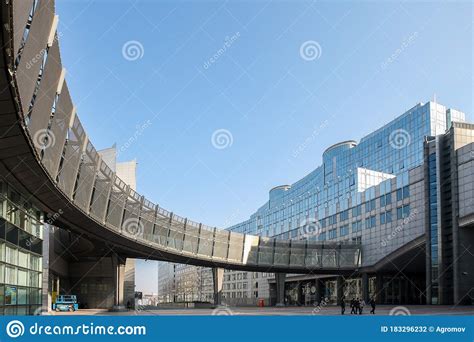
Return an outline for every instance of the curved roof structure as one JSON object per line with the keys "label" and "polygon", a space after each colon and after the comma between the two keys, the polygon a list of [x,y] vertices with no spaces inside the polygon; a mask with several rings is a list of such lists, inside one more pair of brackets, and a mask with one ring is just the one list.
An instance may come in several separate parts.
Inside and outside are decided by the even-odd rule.
{"label": "curved roof structure", "polygon": [[280,240],[236,233],[207,226],[177,215],[151,202],[125,184],[103,161],[86,133],[76,112],[62,65],[57,28],[58,21],[53,0],[2,1],[1,8],[2,19],[0,81],[0,165],[7,180],[31,195],[42,209],[48,212],[59,213],[54,224],[106,242],[118,252],[128,257],[162,260],[205,266],[247,270],[298,273],[318,273],[351,272],[361,265],[360,244],[320,243],[305,241]]}

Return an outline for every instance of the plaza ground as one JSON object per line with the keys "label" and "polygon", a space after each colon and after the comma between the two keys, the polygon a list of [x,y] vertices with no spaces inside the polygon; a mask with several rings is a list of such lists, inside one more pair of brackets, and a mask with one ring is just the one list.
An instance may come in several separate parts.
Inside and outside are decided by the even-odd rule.
{"label": "plaza ground", "polygon": [[[51,315],[100,315],[104,316],[111,315],[119,315],[123,316],[132,315],[216,315],[265,316],[289,316],[308,315],[339,316],[341,312],[340,308],[336,306],[316,307],[268,307],[264,308],[250,307],[226,307],[222,306],[215,309],[167,309],[145,310],[139,310],[123,312],[110,312],[106,310],[94,309],[82,309],[74,313],[64,312],[52,312]],[[376,309],[376,315],[446,315],[450,316],[463,315],[470,315],[474,316],[474,306],[445,306],[411,305],[405,306],[379,305]],[[363,311],[363,315],[369,315],[370,307],[366,306]],[[346,315],[350,315],[350,308],[346,306]]]}

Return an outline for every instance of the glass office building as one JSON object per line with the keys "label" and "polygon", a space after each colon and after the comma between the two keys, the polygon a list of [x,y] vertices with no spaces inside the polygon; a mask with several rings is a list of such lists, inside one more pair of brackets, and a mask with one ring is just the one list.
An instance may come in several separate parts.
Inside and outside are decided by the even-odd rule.
{"label": "glass office building", "polygon": [[[326,149],[323,155],[323,164],[308,175],[291,186],[279,186],[270,191],[269,201],[246,221],[228,228],[233,231],[266,236],[282,236],[282,238],[294,238],[297,234],[294,230],[308,218],[318,218],[323,226],[337,221],[335,214],[360,205],[360,193],[367,188],[378,184],[383,178],[376,179],[375,173],[382,173],[400,177],[399,181],[408,184],[408,170],[424,163],[424,145],[425,137],[443,134],[449,126],[449,120],[465,121],[464,114],[432,102],[418,104],[388,124],[363,138],[360,142],[348,141],[338,143]],[[368,179],[368,184],[357,183],[357,169],[365,169],[375,171]],[[331,238],[341,237],[339,233]],[[349,208],[349,200],[353,206]],[[330,238],[328,233],[325,238]]]}
{"label": "glass office building", "polygon": [[0,180],[0,314],[9,315],[21,315],[34,314],[41,310],[42,296],[42,262],[43,216],[42,212],[33,206],[27,197],[19,193],[8,184]]}
{"label": "glass office building", "polygon": [[[322,164],[304,178],[291,185],[281,185],[270,190],[268,201],[247,220],[228,228],[234,232],[286,239],[297,239],[319,241],[357,242],[362,244],[362,263],[360,271],[341,280],[339,276],[307,276],[297,275],[287,276],[285,295],[287,304],[302,305],[313,305],[323,298],[334,303],[342,293],[347,297],[375,298],[380,303],[393,304],[452,303],[455,296],[444,296],[443,300],[439,299],[438,291],[452,291],[443,282],[452,283],[456,277],[447,280],[440,276],[438,269],[438,242],[444,241],[446,234],[438,224],[443,210],[442,203],[452,202],[437,189],[440,179],[437,170],[441,157],[447,153],[444,146],[440,146],[437,153],[431,151],[429,156],[426,149],[432,139],[448,136],[453,130],[460,131],[456,126],[467,124],[463,113],[434,102],[418,104],[389,123],[364,137],[358,142],[350,140],[338,143],[326,149],[322,157]],[[274,304],[275,290],[275,280],[249,273],[244,277],[245,272],[227,271],[224,282],[224,295],[229,303],[240,302],[231,299],[241,296],[266,299]],[[474,141],[469,127],[465,144]],[[247,279],[244,292],[240,283],[243,278]],[[453,222],[445,219],[444,229]],[[450,274],[449,268],[445,267],[442,274]],[[445,178],[455,178],[444,171]],[[444,178],[441,182],[446,189],[447,183]],[[459,144],[452,151],[450,155],[455,154]],[[442,256],[453,255],[445,252]],[[431,256],[425,261],[425,255]]]}

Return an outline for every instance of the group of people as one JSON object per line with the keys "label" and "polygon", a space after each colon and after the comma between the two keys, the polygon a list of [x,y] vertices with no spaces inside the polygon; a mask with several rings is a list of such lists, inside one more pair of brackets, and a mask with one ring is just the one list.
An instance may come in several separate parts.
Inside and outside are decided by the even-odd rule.
{"label": "group of people", "polygon": [[[356,314],[362,315],[364,306],[365,306],[365,301],[362,300],[358,298],[353,298],[350,302],[351,312],[349,313],[358,315]],[[346,306],[345,296],[344,295],[341,299],[341,304],[340,302],[341,310],[341,314],[344,315]],[[375,314],[376,303],[374,298],[371,298],[370,302],[368,303],[371,305],[371,309],[370,314]]]}

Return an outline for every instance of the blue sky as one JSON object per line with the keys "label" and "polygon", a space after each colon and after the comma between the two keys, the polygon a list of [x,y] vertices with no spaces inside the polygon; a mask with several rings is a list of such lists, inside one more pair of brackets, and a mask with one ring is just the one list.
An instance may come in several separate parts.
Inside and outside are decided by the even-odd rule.
{"label": "blue sky", "polygon": [[[63,65],[68,69],[67,79],[79,116],[97,150],[117,143],[121,160],[138,159],[137,190],[154,202],[180,215],[210,225],[225,227],[246,219],[268,199],[268,190],[276,185],[293,183],[321,164],[322,151],[331,144],[348,139],[358,139],[420,102],[427,102],[436,94],[438,102],[465,112],[473,122],[472,33],[472,3],[411,2],[283,1],[57,1]],[[216,148],[212,141],[213,133],[225,129],[224,148]],[[138,282],[145,290],[152,291],[156,286],[146,288],[142,277]],[[134,47],[138,48],[138,55],[133,55]]]}

